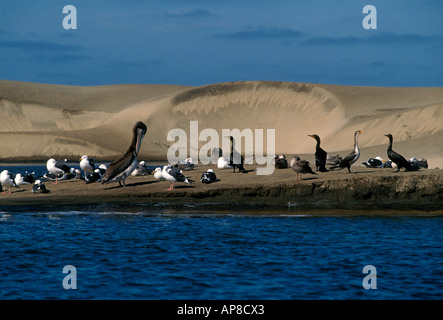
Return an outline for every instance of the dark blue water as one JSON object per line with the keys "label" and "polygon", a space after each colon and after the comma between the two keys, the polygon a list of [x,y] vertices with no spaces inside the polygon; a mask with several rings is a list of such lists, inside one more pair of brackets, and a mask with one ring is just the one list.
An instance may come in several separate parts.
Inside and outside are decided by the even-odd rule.
{"label": "dark blue water", "polygon": [[[0,299],[324,299],[443,299],[442,233],[443,220],[442,216],[410,217],[297,215],[294,211],[268,212],[218,212],[193,209],[171,209],[133,208],[129,211],[105,206],[87,210],[58,212],[28,209],[18,212],[4,207],[0,209]],[[376,289],[363,289],[363,267],[372,264],[376,269]],[[62,270],[67,265],[75,266],[77,289],[64,289],[62,280],[69,275]]]}

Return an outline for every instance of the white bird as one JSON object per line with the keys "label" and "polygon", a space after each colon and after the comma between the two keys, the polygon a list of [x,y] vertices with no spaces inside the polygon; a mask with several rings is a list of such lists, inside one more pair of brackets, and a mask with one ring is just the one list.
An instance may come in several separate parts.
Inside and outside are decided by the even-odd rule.
{"label": "white bird", "polygon": [[140,161],[136,169],[130,174],[133,176],[142,176],[152,174],[152,169],[149,169],[145,161]]}
{"label": "white bird", "polygon": [[104,164],[100,164],[99,169],[101,175],[103,176],[105,173],[107,169],[107,166]]}
{"label": "white bird", "polygon": [[85,173],[94,171],[95,167],[94,159],[90,158],[89,159],[87,155],[84,155],[79,159],[80,163],[80,167]]}
{"label": "white bird", "polygon": [[47,165],[46,166],[48,170],[50,173],[55,175],[55,181],[56,179],[56,184],[59,179],[59,177],[62,177],[70,173],[70,167],[66,165],[66,159],[64,160],[65,161],[61,160],[56,161],[56,160],[52,158],[47,161]]}
{"label": "white bird", "polygon": [[15,175],[11,173],[7,170],[3,170],[0,175],[0,181],[1,185],[5,188],[5,190],[3,194],[7,194],[6,191],[7,188],[9,190],[8,194],[11,194],[11,187],[19,188],[17,184],[15,183],[14,179]]}
{"label": "white bird", "polygon": [[155,167],[154,174],[154,178],[157,179],[164,179],[162,173],[162,169],[161,167],[157,167],[156,169]]}
{"label": "white bird", "polygon": [[90,172],[86,173],[85,178],[85,182],[86,184],[96,182],[100,182],[102,178],[102,176],[99,169],[95,169],[94,172]]}
{"label": "white bird", "polygon": [[17,185],[25,185],[33,183],[35,181],[35,177],[34,176],[35,172],[29,173],[26,170],[26,172],[23,176],[21,173],[17,173],[14,180]]}
{"label": "white bird", "polygon": [[183,175],[181,170],[177,168],[165,166],[162,172],[163,178],[164,178],[169,181],[171,181],[170,187],[166,190],[171,191],[174,189],[174,182],[184,182],[189,184],[190,183],[194,181],[190,180],[189,180]]}
{"label": "white bird", "polygon": [[229,162],[229,159],[228,159],[224,157],[219,157],[217,164],[217,168],[220,169],[227,169],[232,168],[232,167]]}

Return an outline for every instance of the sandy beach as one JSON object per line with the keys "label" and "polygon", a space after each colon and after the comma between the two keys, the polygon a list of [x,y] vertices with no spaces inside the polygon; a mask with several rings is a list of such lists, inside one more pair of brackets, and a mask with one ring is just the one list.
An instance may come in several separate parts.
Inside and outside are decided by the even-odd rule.
{"label": "sandy beach", "polygon": [[[196,182],[190,185],[178,184],[173,192],[166,191],[169,183],[156,180],[153,176],[127,178],[127,188],[117,188],[118,184],[105,185],[87,184],[80,180],[63,182],[55,185],[47,181],[48,195],[33,195],[30,186],[14,189],[12,195],[1,195],[0,205],[61,205],[71,203],[92,204],[107,203],[155,204],[162,203],[180,205],[188,204],[238,206],[258,205],[282,207],[319,208],[388,208],[430,210],[441,210],[443,201],[442,189],[443,147],[443,88],[388,88],[340,86],[299,83],[256,81],[213,84],[201,87],[193,87],[166,85],[123,85],[88,87],[75,87],[8,81],[0,81],[0,115],[3,124],[0,130],[1,150],[0,159],[1,163],[27,161],[45,163],[48,158],[64,158],[75,162],[83,153],[96,158],[98,162],[114,160],[126,150],[131,139],[133,124],[138,121],[146,123],[148,130],[139,154],[138,160],[166,162],[168,149],[175,142],[167,140],[168,131],[180,127],[189,137],[190,121],[198,121],[200,131],[208,127],[222,133],[223,129],[275,129],[275,153],[289,156],[296,154],[314,164],[315,141],[307,135],[316,133],[322,138],[322,146],[329,154],[345,156],[353,149],[353,134],[356,129],[364,131],[359,139],[361,155],[351,174],[344,170],[305,175],[302,181],[296,181],[295,173],[290,169],[275,170],[272,175],[260,176],[256,174],[257,164],[246,165],[252,171],[246,174],[234,173],[229,170],[219,170],[213,165],[198,165],[194,170],[184,173]],[[371,169],[361,165],[362,161],[379,156],[387,160],[387,133],[394,134],[394,150],[408,158],[427,158],[430,168],[414,172],[393,172],[391,168]],[[213,167],[220,181],[209,185],[199,182],[202,172]],[[207,142],[199,141],[199,149]]]}
{"label": "sandy beach", "polygon": [[[119,187],[118,183],[102,185],[98,183],[86,184],[84,180],[61,181],[55,185],[51,180],[44,183],[51,192],[47,194],[32,194],[30,185],[22,185],[20,189],[14,188],[11,195],[1,195],[0,205],[17,206],[36,206],[48,208],[55,208],[68,205],[72,207],[77,206],[115,205],[125,207],[144,205],[162,207],[183,207],[190,206],[223,209],[248,208],[275,208],[294,210],[338,209],[375,210],[379,213],[393,214],[391,209],[395,211],[426,211],[438,214],[443,214],[443,171],[438,169],[431,169],[414,172],[395,172],[390,168],[378,169],[355,167],[354,172],[350,174],[345,170],[332,171],[313,175],[304,174],[302,180],[296,180],[295,173],[292,169],[276,169],[273,175],[257,176],[254,171],[246,173],[234,173],[229,169],[220,170],[211,165],[198,167],[184,172],[185,176],[193,180],[192,184],[176,183],[173,191],[166,191],[171,182],[155,179],[153,175],[129,177],[126,182],[127,187]],[[201,174],[209,168],[213,169],[219,181],[209,184],[203,184],[200,180]],[[246,170],[256,170],[256,166],[246,166]]]}

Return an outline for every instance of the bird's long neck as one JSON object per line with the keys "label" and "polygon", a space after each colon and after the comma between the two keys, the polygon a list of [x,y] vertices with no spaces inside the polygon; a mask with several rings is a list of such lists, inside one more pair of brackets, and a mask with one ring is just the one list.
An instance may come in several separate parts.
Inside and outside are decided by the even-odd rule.
{"label": "bird's long neck", "polygon": [[316,137],[315,140],[317,141],[316,148],[319,149],[320,147],[321,142],[319,137]]}
{"label": "bird's long neck", "polygon": [[388,151],[392,151],[392,147],[393,141],[392,137],[389,137],[389,143],[387,151],[388,149]]}
{"label": "bird's long neck", "polygon": [[359,153],[358,138],[359,135],[357,134],[355,134],[354,139],[354,151],[357,153]]}

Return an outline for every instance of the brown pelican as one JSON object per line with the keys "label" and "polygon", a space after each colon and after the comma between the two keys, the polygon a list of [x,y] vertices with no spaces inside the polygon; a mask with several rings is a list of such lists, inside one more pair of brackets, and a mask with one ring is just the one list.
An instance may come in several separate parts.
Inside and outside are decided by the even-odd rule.
{"label": "brown pelican", "polygon": [[389,140],[389,144],[387,149],[387,153],[388,157],[392,162],[396,164],[397,168],[397,172],[399,172],[402,167],[407,171],[411,171],[418,170],[418,168],[411,166],[411,163],[406,160],[403,156],[392,150],[393,138],[392,134],[387,134],[385,135]]}
{"label": "brown pelican", "polygon": [[363,132],[361,130],[357,130],[354,134],[354,150],[344,158],[342,160],[340,164],[336,166],[330,168],[330,169],[341,168],[345,168],[345,166],[348,170],[350,174],[351,171],[350,168],[352,164],[353,164],[358,160],[360,156],[360,152],[358,144],[358,139],[359,135]]}
{"label": "brown pelican", "polygon": [[142,141],[146,133],[147,129],[146,125],[140,121],[135,124],[133,131],[133,136],[132,141],[128,149],[125,154],[110,164],[107,169],[101,182],[102,185],[111,182],[119,182],[120,187],[123,180],[123,186],[126,187],[125,183],[125,179],[132,173],[137,166],[137,156],[141,146]]}
{"label": "brown pelican", "polygon": [[297,174],[297,180],[301,180],[302,174],[304,173],[315,174],[317,173],[313,172],[309,165],[309,162],[305,160],[301,160],[299,156],[293,156],[293,157],[290,162],[290,166]]}
{"label": "brown pelican", "polygon": [[327,157],[327,152],[320,147],[320,145],[321,141],[319,136],[315,134],[311,134],[313,135],[307,135],[315,139],[317,143],[316,146],[315,156],[315,160],[317,171],[323,172],[327,172],[328,171],[325,166]]}

